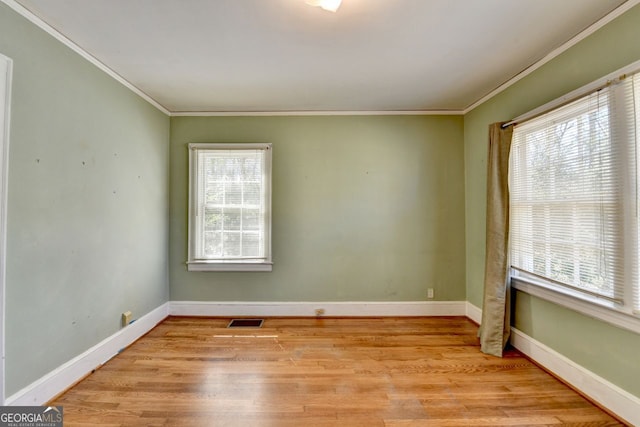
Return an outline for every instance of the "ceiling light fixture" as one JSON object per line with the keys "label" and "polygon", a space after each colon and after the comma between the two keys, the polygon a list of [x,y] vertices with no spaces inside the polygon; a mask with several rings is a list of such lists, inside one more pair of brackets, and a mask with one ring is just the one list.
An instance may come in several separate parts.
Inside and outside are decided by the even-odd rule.
{"label": "ceiling light fixture", "polygon": [[306,3],[311,6],[320,7],[325,10],[333,12],[337,11],[341,4],[342,0],[305,0]]}

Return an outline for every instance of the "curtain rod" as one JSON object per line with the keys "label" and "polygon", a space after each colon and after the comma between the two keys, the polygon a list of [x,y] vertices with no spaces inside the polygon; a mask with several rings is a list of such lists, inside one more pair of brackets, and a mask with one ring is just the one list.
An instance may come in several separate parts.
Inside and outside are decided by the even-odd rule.
{"label": "curtain rod", "polygon": [[502,128],[523,123],[569,103],[574,101],[579,98],[592,94],[604,88],[620,82],[632,75],[640,72],[640,60],[633,63],[579,88],[565,95],[555,99],[543,105],[517,117],[502,125]]}

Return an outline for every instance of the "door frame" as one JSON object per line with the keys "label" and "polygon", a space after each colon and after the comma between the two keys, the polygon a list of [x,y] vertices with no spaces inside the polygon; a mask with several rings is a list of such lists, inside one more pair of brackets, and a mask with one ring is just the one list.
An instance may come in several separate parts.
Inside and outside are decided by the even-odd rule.
{"label": "door frame", "polygon": [[7,228],[7,207],[8,185],[9,147],[9,133],[11,98],[11,85],[12,79],[13,61],[0,53],[0,405],[4,405],[6,399],[5,392],[5,290],[6,268]]}

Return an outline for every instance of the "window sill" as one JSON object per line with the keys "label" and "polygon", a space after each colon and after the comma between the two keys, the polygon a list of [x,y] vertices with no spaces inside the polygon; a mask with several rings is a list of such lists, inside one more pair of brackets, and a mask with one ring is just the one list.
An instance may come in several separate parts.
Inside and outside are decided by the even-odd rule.
{"label": "window sill", "polygon": [[594,297],[587,297],[579,293],[568,290],[560,290],[550,285],[523,277],[519,277],[511,276],[511,284],[514,289],[559,305],[596,319],[601,320],[615,326],[640,334],[640,318],[616,309],[614,304],[607,301],[602,301]]}
{"label": "window sill", "polygon": [[187,271],[208,272],[271,272],[273,264],[272,262],[222,262],[200,261],[191,261],[187,262]]}

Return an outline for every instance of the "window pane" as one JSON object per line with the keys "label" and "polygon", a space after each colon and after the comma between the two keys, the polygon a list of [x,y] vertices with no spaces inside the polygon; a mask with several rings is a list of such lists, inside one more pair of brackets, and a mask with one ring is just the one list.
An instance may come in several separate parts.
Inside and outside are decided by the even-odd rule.
{"label": "window pane", "polygon": [[225,212],[224,217],[224,222],[225,230],[241,230],[241,210],[238,208],[227,208],[223,211]]}
{"label": "window pane", "polygon": [[206,258],[217,257],[222,256],[222,233],[218,232],[204,232],[204,254]]}
{"label": "window pane", "polygon": [[243,201],[245,205],[256,205],[256,206],[260,204],[261,196],[261,186],[259,182],[245,182],[243,185],[243,196],[244,200]]}
{"label": "window pane", "polygon": [[243,165],[243,181],[249,181],[260,182],[262,179],[262,162],[259,156],[252,156],[254,157],[245,158]]}
{"label": "window pane", "polygon": [[[242,183],[238,181],[228,181],[224,183],[225,197],[225,205],[241,205],[242,201]],[[229,177],[229,179],[233,179],[236,177]]]}
{"label": "window pane", "polygon": [[205,208],[205,218],[204,223],[205,227],[205,231],[217,231],[222,229],[223,225],[223,218],[222,209],[218,208]]}
{"label": "window pane", "polygon": [[241,257],[241,234],[238,232],[224,232],[224,240],[223,257]]}
{"label": "window pane", "polygon": [[225,173],[225,159],[217,157],[210,154],[206,156],[205,166],[207,181],[216,182],[220,182],[224,181]]}
{"label": "window pane", "polygon": [[260,248],[260,241],[258,233],[243,233],[243,242],[242,246],[243,250],[243,256],[250,257],[256,257],[260,255],[259,246]]}
{"label": "window pane", "polygon": [[243,209],[243,216],[242,220],[243,224],[243,230],[260,230],[260,213],[259,209]]}
{"label": "window pane", "polygon": [[205,196],[205,203],[210,204],[219,204],[223,203],[224,199],[224,186],[222,182],[208,181],[206,185]]}

